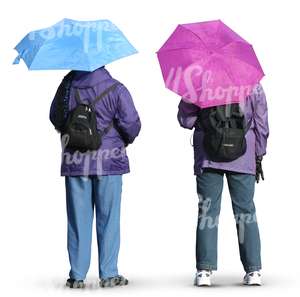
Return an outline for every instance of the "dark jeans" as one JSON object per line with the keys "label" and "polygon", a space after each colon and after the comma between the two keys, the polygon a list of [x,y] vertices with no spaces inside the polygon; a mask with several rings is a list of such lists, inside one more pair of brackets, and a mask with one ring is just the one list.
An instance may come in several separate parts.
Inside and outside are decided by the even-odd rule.
{"label": "dark jeans", "polygon": [[232,202],[232,206],[235,217],[239,244],[240,258],[245,271],[249,272],[261,269],[260,242],[259,232],[256,217],[255,206],[253,200],[255,184],[255,176],[247,174],[242,174],[211,169],[205,169],[203,173],[197,176],[197,191],[199,198],[199,211],[197,231],[196,252],[197,269],[217,270],[217,248],[218,224],[223,186],[223,176],[226,175]]}

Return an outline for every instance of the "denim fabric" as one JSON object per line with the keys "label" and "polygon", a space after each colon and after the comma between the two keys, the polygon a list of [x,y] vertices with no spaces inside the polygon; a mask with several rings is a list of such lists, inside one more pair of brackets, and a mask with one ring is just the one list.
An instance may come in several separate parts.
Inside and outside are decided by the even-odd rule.
{"label": "denim fabric", "polygon": [[260,243],[260,239],[256,216],[255,206],[253,200],[255,184],[255,175],[243,174],[212,169],[205,169],[202,174],[196,177],[197,185],[197,191],[199,198],[199,211],[197,231],[196,252],[197,269],[217,270],[217,256],[218,224],[223,186],[223,176],[226,175],[232,202],[233,213],[235,217],[239,244],[240,258],[245,271],[249,272],[261,269]]}
{"label": "denim fabric", "polygon": [[120,244],[120,208],[122,185],[122,175],[111,175],[107,176],[91,176],[87,177],[79,176],[74,177],[70,176],[65,177],[67,207],[68,223],[68,250],[71,269],[69,274],[71,278],[78,280],[84,280],[89,269],[91,253],[92,229],[94,209],[96,214],[96,225],[99,261],[99,277],[104,279],[118,275],[117,263]]}

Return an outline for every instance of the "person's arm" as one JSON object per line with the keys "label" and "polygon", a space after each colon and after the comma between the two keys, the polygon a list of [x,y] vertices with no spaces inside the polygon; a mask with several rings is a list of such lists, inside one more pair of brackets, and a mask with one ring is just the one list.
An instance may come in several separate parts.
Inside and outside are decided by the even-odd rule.
{"label": "person's arm", "polygon": [[178,107],[178,111],[177,118],[179,123],[181,127],[188,129],[192,129],[194,126],[196,122],[200,108],[197,106],[193,104],[187,102],[182,99],[181,100]]}
{"label": "person's arm", "polygon": [[253,95],[254,97],[254,102],[253,100],[254,106],[254,114],[253,118],[254,122],[254,132],[256,137],[255,144],[255,150],[257,158],[266,155],[267,141],[269,134],[268,115],[268,111],[266,97],[263,89],[261,85],[258,85],[254,91]]}
{"label": "person's arm", "polygon": [[120,134],[124,141],[126,145],[133,143],[134,139],[138,136],[141,128],[141,124],[140,119],[131,96],[129,92],[125,86],[121,85],[118,89],[118,99],[117,110],[115,118],[115,125],[117,130]]}

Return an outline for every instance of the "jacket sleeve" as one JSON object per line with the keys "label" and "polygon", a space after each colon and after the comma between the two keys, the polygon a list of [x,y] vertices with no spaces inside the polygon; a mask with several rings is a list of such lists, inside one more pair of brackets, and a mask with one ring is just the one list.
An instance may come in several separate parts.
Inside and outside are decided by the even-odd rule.
{"label": "jacket sleeve", "polygon": [[266,154],[267,141],[269,134],[268,115],[268,111],[266,97],[263,89],[261,85],[258,85],[255,90],[254,93],[254,117],[253,115],[254,123],[254,130],[256,138],[255,146],[256,156],[262,156]]}
{"label": "jacket sleeve", "polygon": [[115,122],[116,128],[120,134],[126,144],[131,144],[138,135],[141,128],[141,124],[140,119],[131,96],[129,92],[125,86],[121,85],[121,86],[118,90],[118,98],[117,109],[115,118]]}
{"label": "jacket sleeve", "polygon": [[178,111],[177,118],[179,123],[181,127],[188,129],[192,129],[194,126],[196,122],[200,108],[197,106],[193,104],[186,102],[182,99],[181,100],[178,107]]}

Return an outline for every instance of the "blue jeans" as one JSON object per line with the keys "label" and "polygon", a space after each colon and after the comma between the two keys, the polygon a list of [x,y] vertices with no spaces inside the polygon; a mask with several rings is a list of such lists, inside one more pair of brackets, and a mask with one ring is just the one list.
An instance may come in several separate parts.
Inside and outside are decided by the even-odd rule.
{"label": "blue jeans", "polygon": [[65,180],[66,190],[68,225],[68,240],[67,244],[71,269],[69,275],[72,278],[78,280],[84,280],[89,269],[91,254],[92,228],[94,211],[95,207],[99,265],[99,277],[104,279],[118,275],[117,263],[120,244],[120,208],[122,185],[122,175],[111,175],[109,176],[91,176],[87,177],[79,176],[66,176]]}
{"label": "blue jeans", "polygon": [[217,270],[217,248],[218,224],[223,186],[223,176],[226,175],[227,180],[232,202],[232,206],[236,222],[239,245],[240,258],[245,271],[249,272],[261,269],[260,243],[260,239],[256,216],[255,206],[253,200],[255,184],[255,176],[247,174],[242,174],[211,169],[205,169],[202,174],[196,177],[197,183],[197,191],[199,198],[199,209],[196,244],[196,253],[197,269]]}

